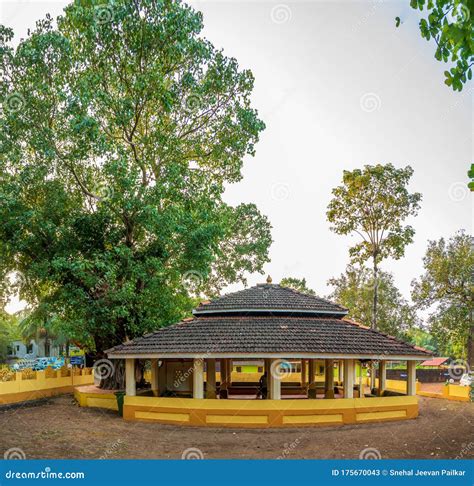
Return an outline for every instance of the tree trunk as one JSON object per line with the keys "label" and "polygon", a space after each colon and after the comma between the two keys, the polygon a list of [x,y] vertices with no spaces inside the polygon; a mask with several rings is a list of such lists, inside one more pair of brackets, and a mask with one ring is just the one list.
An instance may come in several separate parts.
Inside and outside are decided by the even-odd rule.
{"label": "tree trunk", "polygon": [[125,390],[125,374],[124,359],[103,359],[98,363],[98,367],[94,369],[94,373],[97,378],[100,378],[99,388],[109,390]]}
{"label": "tree trunk", "polygon": [[377,316],[378,294],[378,268],[377,264],[376,255],[374,255],[373,258],[373,312],[372,319],[371,328],[375,330],[377,329]]}
{"label": "tree trunk", "polygon": [[[377,256],[375,253],[373,256],[373,302],[372,317],[371,328],[375,330],[377,329],[377,316],[378,294],[378,275]],[[371,371],[370,376],[370,389],[375,388],[375,371],[376,371],[374,362],[372,362],[370,367]]]}
{"label": "tree trunk", "polygon": [[470,370],[473,371],[474,369],[474,309],[473,309],[471,310],[470,311],[470,326],[467,347],[468,345],[467,354],[467,363]]}

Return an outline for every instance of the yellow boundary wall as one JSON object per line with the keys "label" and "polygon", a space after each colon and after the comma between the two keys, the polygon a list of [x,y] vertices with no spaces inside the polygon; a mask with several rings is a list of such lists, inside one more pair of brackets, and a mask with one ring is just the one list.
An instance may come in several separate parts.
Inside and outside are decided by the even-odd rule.
{"label": "yellow boundary wall", "polygon": [[155,422],[167,424],[200,426],[245,428],[295,427],[304,426],[338,425],[412,419],[418,416],[418,397],[395,397],[343,399],[293,400],[224,400],[165,398],[126,396],[124,404],[124,420],[136,421]]}
{"label": "yellow boundary wall", "polygon": [[[424,397],[445,399],[455,401],[461,401],[470,402],[470,387],[457,385],[453,384],[443,385],[442,389],[442,393],[428,392],[421,389],[422,385],[420,382],[416,382],[416,394]],[[407,390],[406,385],[406,381],[400,380],[386,380],[386,389],[390,391],[395,391],[401,393],[406,393]],[[376,387],[378,386],[378,379],[375,379]]]}
{"label": "yellow boundary wall", "polygon": [[43,398],[65,393],[72,393],[75,386],[94,384],[94,378],[92,369],[85,368],[81,370],[77,369],[71,370],[56,370],[38,371],[32,372],[32,370],[16,372],[4,376],[0,381],[0,405]]}

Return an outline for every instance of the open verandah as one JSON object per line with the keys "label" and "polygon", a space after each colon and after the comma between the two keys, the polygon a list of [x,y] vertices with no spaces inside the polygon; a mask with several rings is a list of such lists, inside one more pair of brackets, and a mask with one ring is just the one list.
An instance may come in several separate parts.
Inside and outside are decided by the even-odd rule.
{"label": "open verandah", "polygon": [[[126,395],[131,396],[141,395],[201,399],[269,399],[273,400],[288,399],[332,399],[378,397],[384,396],[386,389],[386,372],[388,360],[356,359],[352,357],[326,358],[290,358],[272,357],[252,360],[256,363],[257,372],[247,373],[235,368],[234,363],[245,359],[247,363],[252,362],[248,357],[204,357],[163,358],[157,357],[148,358],[150,371],[148,377],[149,387],[137,390],[137,358],[125,358],[126,382]],[[406,395],[416,395],[416,360],[406,360],[407,366]],[[365,371],[374,360],[378,369],[377,388],[371,388]],[[264,375],[263,386],[261,380]]]}

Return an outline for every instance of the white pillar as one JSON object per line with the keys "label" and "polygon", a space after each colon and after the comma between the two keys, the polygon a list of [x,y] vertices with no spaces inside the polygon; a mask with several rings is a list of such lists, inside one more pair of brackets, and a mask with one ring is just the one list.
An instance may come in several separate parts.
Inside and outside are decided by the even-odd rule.
{"label": "white pillar", "polygon": [[160,394],[161,394],[167,390],[167,361],[163,359],[161,365],[158,370],[159,382],[159,388]]}
{"label": "white pillar", "polygon": [[159,394],[159,376],[158,359],[152,359],[151,362],[151,392],[152,390],[154,396],[158,396]]}
{"label": "white pillar", "polygon": [[344,398],[353,398],[354,374],[354,359],[345,359],[344,362]]}
{"label": "white pillar", "polygon": [[270,399],[277,400],[281,399],[281,382],[280,375],[278,372],[278,365],[276,362],[280,360],[272,360],[271,366],[275,373],[270,373],[269,379],[270,385],[269,389],[270,395]]}
{"label": "white pillar", "polygon": [[378,376],[379,374],[378,381],[378,395],[381,396],[383,395],[383,391],[385,390],[386,386],[386,362],[385,360],[381,360],[380,362],[379,360],[379,371]]}
{"label": "white pillar", "polygon": [[411,361],[407,361],[407,395],[412,396],[416,395],[416,361],[409,360]]}
{"label": "white pillar", "polygon": [[200,399],[204,398],[204,386],[203,363],[203,359],[199,358],[195,358],[193,361],[193,398]]}
{"label": "white pillar", "polygon": [[216,399],[216,359],[209,359],[207,360],[206,383],[206,398],[212,399]]}
{"label": "white pillar", "polygon": [[125,361],[125,372],[126,394],[128,396],[136,396],[136,389],[135,366],[135,359],[131,358],[127,358]]}
{"label": "white pillar", "polygon": [[340,359],[338,362],[338,377],[339,385],[342,385],[343,381],[343,375],[344,377],[343,369],[343,360]]}
{"label": "white pillar", "polygon": [[364,398],[365,396],[365,385],[363,382],[363,368],[362,363],[363,362],[359,361],[359,396],[360,398]]}
{"label": "white pillar", "polygon": [[307,383],[307,378],[306,380],[307,372],[307,361],[304,359],[302,359],[301,362],[301,382],[302,386],[305,386]]}

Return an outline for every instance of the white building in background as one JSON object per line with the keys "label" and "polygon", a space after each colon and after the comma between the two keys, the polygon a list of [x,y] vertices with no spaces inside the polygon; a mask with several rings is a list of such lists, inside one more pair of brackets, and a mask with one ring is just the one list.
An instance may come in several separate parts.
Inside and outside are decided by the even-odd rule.
{"label": "white building in background", "polygon": [[28,344],[20,340],[12,341],[9,347],[8,359],[34,359],[40,357],[58,357],[60,354],[60,348],[49,338],[49,347],[44,338],[39,338],[37,343],[33,338]]}

